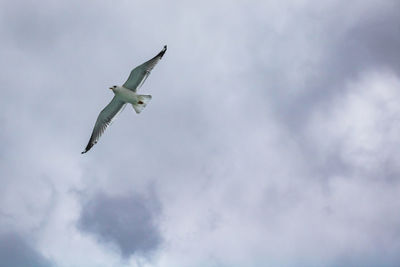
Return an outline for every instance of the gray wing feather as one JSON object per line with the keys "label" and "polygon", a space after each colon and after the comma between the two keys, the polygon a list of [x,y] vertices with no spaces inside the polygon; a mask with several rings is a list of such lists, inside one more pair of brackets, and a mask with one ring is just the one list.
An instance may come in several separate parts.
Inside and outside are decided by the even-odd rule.
{"label": "gray wing feather", "polygon": [[131,90],[135,92],[141,87],[149,75],[151,71],[163,56],[167,49],[167,48],[166,44],[164,47],[155,57],[133,69],[130,74],[127,80],[123,85],[123,87],[124,87]]}
{"label": "gray wing feather", "polygon": [[95,145],[108,126],[112,123],[113,119],[122,111],[126,104],[126,103],[120,100],[118,100],[114,95],[114,97],[110,103],[100,112],[96,121],[92,134],[88,143],[85,149],[86,150],[81,153],[85,153],[91,149],[93,145]]}

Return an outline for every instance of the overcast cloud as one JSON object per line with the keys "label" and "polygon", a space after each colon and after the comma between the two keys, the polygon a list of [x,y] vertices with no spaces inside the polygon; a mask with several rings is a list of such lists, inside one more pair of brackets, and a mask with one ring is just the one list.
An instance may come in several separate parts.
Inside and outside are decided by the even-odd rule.
{"label": "overcast cloud", "polygon": [[20,234],[13,232],[8,233],[0,235],[0,260],[1,258],[0,266],[5,267],[11,266],[20,267],[26,266],[41,267],[47,267],[52,266],[50,262],[46,259],[39,253],[29,244],[18,235]]}
{"label": "overcast cloud", "polygon": [[154,195],[152,199],[146,199],[139,196],[115,197],[110,197],[103,194],[98,194],[87,202],[83,207],[79,223],[81,230],[91,233],[97,236],[100,241],[108,242],[116,244],[124,257],[137,253],[146,255],[156,249],[161,242],[160,234],[158,229],[156,220],[157,210],[157,203],[150,203],[155,201]]}
{"label": "overcast cloud", "polygon": [[[25,266],[28,261],[39,267],[180,266],[196,267],[205,266],[400,266],[400,154],[399,150],[400,122],[400,16],[400,2],[395,0],[317,1],[313,0],[267,1],[115,1],[4,1],[0,2],[0,79],[3,94],[0,100],[0,266]],[[98,113],[112,98],[109,86],[123,83],[132,68],[158,53],[166,43],[168,50],[140,91],[151,95],[153,99],[139,116],[128,106],[92,150],[84,155],[80,154],[87,142]]]}

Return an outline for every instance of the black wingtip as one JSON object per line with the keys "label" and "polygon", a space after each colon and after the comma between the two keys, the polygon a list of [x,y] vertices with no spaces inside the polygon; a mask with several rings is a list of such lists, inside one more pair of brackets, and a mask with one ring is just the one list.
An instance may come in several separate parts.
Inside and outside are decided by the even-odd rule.
{"label": "black wingtip", "polygon": [[163,49],[162,50],[158,55],[160,58],[161,59],[165,53],[167,49],[167,45],[164,45]]}
{"label": "black wingtip", "polygon": [[84,154],[88,151],[82,151],[81,154]]}

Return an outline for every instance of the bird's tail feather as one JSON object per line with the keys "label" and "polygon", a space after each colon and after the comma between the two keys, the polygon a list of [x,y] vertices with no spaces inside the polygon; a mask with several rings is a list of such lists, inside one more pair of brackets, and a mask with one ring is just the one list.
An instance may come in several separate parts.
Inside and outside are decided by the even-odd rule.
{"label": "bird's tail feather", "polygon": [[138,99],[138,102],[132,105],[137,114],[138,114],[146,107],[147,103],[151,100],[152,96],[150,95],[137,95]]}

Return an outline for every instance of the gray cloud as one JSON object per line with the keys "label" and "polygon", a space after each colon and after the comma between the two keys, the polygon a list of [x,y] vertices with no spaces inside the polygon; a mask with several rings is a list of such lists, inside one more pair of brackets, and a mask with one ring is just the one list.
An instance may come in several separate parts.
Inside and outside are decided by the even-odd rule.
{"label": "gray cloud", "polygon": [[[399,42],[398,1],[357,0],[353,1],[232,1],[204,2],[121,1],[99,1],[94,4],[80,1],[31,3],[27,1],[0,1],[2,40],[0,54],[2,92],[0,122],[4,126],[0,132],[0,213],[2,226],[16,225],[20,232],[36,232],[41,250],[63,266],[135,266],[138,255],[157,251],[158,266],[339,266],[397,266],[399,246],[399,157],[397,142],[400,131],[398,124]],[[86,143],[98,112],[112,98],[107,86],[122,83],[132,68],[158,51],[166,43],[169,51],[140,90],[153,95],[152,101],[139,117],[128,106],[91,152],[83,157],[79,153]],[[155,196],[143,197],[131,193],[131,188],[144,193],[149,183],[155,186]],[[119,249],[127,261],[121,263],[111,246]],[[70,192],[71,188],[84,194],[82,202]],[[162,205],[163,221],[157,221],[160,211],[154,201]],[[79,228],[70,227],[78,220]],[[124,225],[118,217],[130,222]]]}
{"label": "gray cloud", "polygon": [[[302,131],[302,127],[307,121],[311,113],[320,106],[328,105],[331,100],[345,93],[346,84],[349,80],[354,79],[362,72],[378,68],[389,68],[399,73],[399,66],[400,58],[397,48],[400,44],[398,29],[399,17],[395,14],[399,4],[395,1],[389,1],[382,5],[374,1],[369,1],[363,6],[356,1],[350,4],[340,2],[330,5],[319,5],[312,1],[304,3],[307,8],[298,13],[294,10],[285,14],[292,17],[287,18],[286,29],[280,32],[273,31],[266,27],[267,23],[256,25],[254,31],[250,31],[248,45],[259,58],[254,60],[253,68],[259,68],[253,72],[258,82],[258,87],[267,95],[271,105],[276,111],[276,115],[283,118],[279,121],[294,131]],[[273,43],[253,42],[257,35],[265,35],[267,39],[272,39]],[[265,51],[278,51],[277,53]]]}
{"label": "gray cloud", "polygon": [[37,267],[47,267],[54,266],[50,261],[43,256],[37,251],[17,233],[2,233],[0,236],[0,266],[3,267],[11,267],[9,266],[22,267],[28,266]]}
{"label": "gray cloud", "polygon": [[81,230],[95,235],[101,242],[112,243],[118,247],[123,257],[128,257],[134,254],[144,255],[147,256],[156,250],[161,244],[161,236],[158,223],[160,209],[159,205],[154,198],[150,199],[142,197],[138,195],[114,196],[108,196],[103,193],[99,193],[83,205],[78,225]]}

